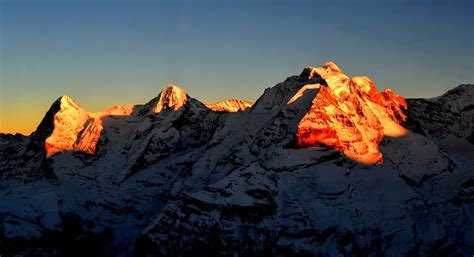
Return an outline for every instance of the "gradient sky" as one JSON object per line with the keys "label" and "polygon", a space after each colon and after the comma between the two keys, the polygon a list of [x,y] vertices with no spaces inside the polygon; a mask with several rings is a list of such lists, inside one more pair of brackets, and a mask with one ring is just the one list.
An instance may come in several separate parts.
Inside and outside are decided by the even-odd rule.
{"label": "gradient sky", "polygon": [[103,1],[82,0],[44,1],[0,0],[0,132],[19,132],[28,134],[34,130],[54,100],[61,95],[68,95],[89,111],[99,111],[113,104],[144,103],[158,94],[170,81],[187,90],[190,95],[202,101],[214,101],[232,98],[255,100],[268,88],[292,75],[299,74],[305,66],[321,66],[328,60],[334,60],[349,76],[368,75],[380,89],[389,88],[406,97],[429,97],[436,96],[461,83],[474,83],[474,1],[286,1],[174,1]]}

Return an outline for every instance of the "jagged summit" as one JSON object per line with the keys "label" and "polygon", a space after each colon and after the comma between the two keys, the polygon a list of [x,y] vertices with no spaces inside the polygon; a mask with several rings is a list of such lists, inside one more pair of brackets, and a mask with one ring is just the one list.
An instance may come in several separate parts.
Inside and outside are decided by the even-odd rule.
{"label": "jagged summit", "polygon": [[61,96],[55,100],[45,115],[36,129],[31,135],[31,139],[27,148],[30,152],[42,152],[46,151],[45,146],[45,142],[47,138],[51,135],[54,129],[55,115],[64,107],[63,102],[68,103],[70,98],[67,96]]}
{"label": "jagged summit", "polygon": [[46,114],[46,116],[50,115],[54,115],[58,112],[62,110],[73,109],[78,110],[83,108],[75,101],[75,100],[70,97],[66,95],[63,95],[59,97],[51,104],[51,106]]}
{"label": "jagged summit", "polygon": [[312,101],[312,107],[301,120],[296,135],[298,145],[304,147],[313,146],[321,144],[343,152],[348,157],[364,163],[376,163],[382,161],[382,155],[377,146],[381,141],[384,135],[391,136],[399,136],[405,134],[406,130],[400,125],[406,118],[402,110],[408,108],[403,98],[389,90],[379,93],[371,80],[367,77],[359,77],[349,78],[334,62],[327,62],[324,66],[316,68],[308,67],[304,70],[310,79],[317,75],[325,81],[327,86],[322,87],[315,85],[319,90],[316,96]]}
{"label": "jagged summit", "polygon": [[335,71],[342,72],[342,71],[339,67],[339,66],[334,63],[335,62],[329,61],[328,62],[327,61],[323,67],[327,69],[329,69],[333,71]]}
{"label": "jagged summit", "polygon": [[[303,148],[317,146],[323,146],[340,151],[350,158],[359,162],[370,164],[383,162],[383,156],[378,147],[384,136],[397,137],[405,135],[407,131],[402,125],[406,119],[404,112],[408,108],[404,99],[390,90],[379,92],[372,81],[365,76],[350,78],[334,62],[328,62],[321,67],[306,67],[299,76],[293,76],[265,91],[252,108],[251,113],[257,113],[262,117],[277,116],[273,122],[262,119],[262,123],[269,122],[275,124],[275,130],[283,138],[296,137],[296,146]],[[287,131],[293,134],[286,134],[280,131]],[[276,128],[288,127],[288,130]]]}
{"label": "jagged summit", "polygon": [[342,71],[334,62],[330,61],[328,61],[322,67],[318,67],[308,66],[304,68],[299,77],[309,80],[313,79],[314,75],[322,76],[322,74],[337,73],[342,73]]}
{"label": "jagged summit", "polygon": [[317,73],[322,76],[323,74],[332,73],[330,72],[337,73],[343,73],[343,72],[339,67],[338,65],[331,61],[327,61],[323,66],[319,67],[317,67],[307,66],[306,69],[309,69],[313,71],[313,75],[315,73]]}
{"label": "jagged summit", "polygon": [[102,123],[102,117],[105,115],[129,115],[133,109],[133,105],[119,106],[114,106],[103,112],[91,113],[82,108],[77,102],[67,95],[63,95],[54,102],[38,127],[32,136],[33,138],[32,142],[34,147],[43,149],[46,153],[46,157],[48,158],[57,153],[68,151],[79,151],[93,154],[96,152],[97,144],[103,130]]}
{"label": "jagged summit", "polygon": [[186,104],[188,99],[187,100],[187,95],[186,91],[173,84],[170,83],[166,88],[164,88],[160,94],[160,97],[158,102],[155,106],[153,110],[154,112],[158,113],[166,109],[172,109],[176,111]]}
{"label": "jagged summit", "polygon": [[[90,118],[89,115],[78,103],[68,96],[65,95],[60,97],[55,101],[45,117],[44,120],[48,123],[47,128],[40,125],[41,129],[46,129],[50,134],[45,141],[45,146],[46,154],[48,157],[58,152],[69,150],[73,150],[79,133],[83,128],[84,123]],[[44,135],[44,132],[39,133]]]}
{"label": "jagged summit", "polygon": [[81,108],[79,104],[73,99],[70,97],[66,95],[62,95],[64,96],[60,96],[56,101],[59,101],[62,107],[65,108],[71,107],[76,109]]}

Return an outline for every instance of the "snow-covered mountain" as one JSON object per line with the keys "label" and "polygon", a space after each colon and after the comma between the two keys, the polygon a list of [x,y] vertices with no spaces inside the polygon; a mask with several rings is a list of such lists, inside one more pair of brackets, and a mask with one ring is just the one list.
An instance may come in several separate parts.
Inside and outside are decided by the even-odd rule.
{"label": "snow-covered mountain", "polygon": [[390,90],[385,90],[379,93],[370,79],[366,77],[355,77],[351,79],[342,72],[334,63],[331,62],[320,68],[307,68],[306,72],[310,78],[317,73],[326,83],[326,87],[319,84],[308,84],[301,88],[296,95],[289,100],[288,104],[292,104],[308,90],[314,90],[316,95],[309,110],[300,121],[296,135],[297,145],[303,147],[315,146],[322,144],[341,151],[349,157],[364,163],[376,163],[382,161],[382,153],[377,148],[384,135],[388,136],[397,137],[405,135],[407,131],[400,124],[406,120],[403,110],[407,108],[405,100]]}
{"label": "snow-covered mountain", "polygon": [[435,99],[404,99],[390,90],[379,91],[368,77],[348,77],[335,63],[329,62],[320,68],[306,67],[300,75],[290,77],[266,91],[255,103],[233,100],[210,105],[201,103],[176,86],[170,85],[146,104],[118,106],[96,113],[88,112],[72,99],[64,96],[55,101],[32,136],[0,134],[0,255],[5,256],[17,254],[28,256],[268,256],[470,256],[474,251],[474,202],[473,85],[462,85]]}

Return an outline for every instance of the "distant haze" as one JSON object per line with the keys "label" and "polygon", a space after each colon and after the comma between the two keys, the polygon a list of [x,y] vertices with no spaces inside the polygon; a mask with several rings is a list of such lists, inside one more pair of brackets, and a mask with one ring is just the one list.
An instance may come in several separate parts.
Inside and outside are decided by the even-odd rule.
{"label": "distant haze", "polygon": [[320,66],[329,60],[335,61],[349,76],[368,75],[379,89],[389,88],[406,97],[430,97],[439,95],[460,83],[474,83],[474,1],[242,1],[86,1],[18,1],[0,0],[0,132],[29,134],[35,129],[54,100],[63,95],[69,95],[88,111],[98,111],[114,104],[144,103],[155,96],[170,82],[182,87],[193,97],[206,103],[231,98],[255,101],[265,90],[289,76],[299,74],[305,66]]}

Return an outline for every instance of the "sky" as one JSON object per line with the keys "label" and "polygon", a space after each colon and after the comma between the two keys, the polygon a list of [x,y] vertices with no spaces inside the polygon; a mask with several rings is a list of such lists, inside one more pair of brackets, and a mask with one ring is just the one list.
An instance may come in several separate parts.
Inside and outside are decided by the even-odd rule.
{"label": "sky", "polygon": [[331,59],[349,76],[368,75],[379,89],[389,88],[406,97],[434,97],[462,83],[474,83],[474,1],[398,1],[392,0],[340,1],[190,1],[64,0],[60,1],[22,0],[0,0],[0,132],[29,134],[35,129],[53,102],[61,95],[68,95],[89,111],[99,111],[115,104],[144,103],[157,95],[169,82],[184,88],[189,95],[204,102],[210,102],[232,98],[256,100],[266,88],[271,87],[290,76],[299,74],[305,66],[320,66]]}

